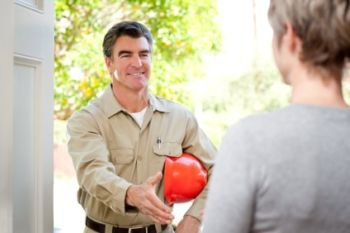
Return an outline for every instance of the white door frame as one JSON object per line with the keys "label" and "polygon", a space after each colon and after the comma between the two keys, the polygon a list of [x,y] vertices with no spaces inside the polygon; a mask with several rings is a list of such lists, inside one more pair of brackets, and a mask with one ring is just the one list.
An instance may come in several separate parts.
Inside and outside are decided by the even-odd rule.
{"label": "white door frame", "polygon": [[12,127],[13,111],[13,88],[12,81],[13,72],[14,30],[14,6],[13,1],[7,0],[2,0],[0,6],[0,27],[3,32],[1,37],[0,50],[0,119],[0,232],[12,232],[12,195],[11,191],[12,187],[11,170],[12,163],[11,162],[11,157],[13,145],[12,133],[13,131]]}
{"label": "white door frame", "polygon": [[47,233],[53,232],[53,123],[53,55],[54,46],[53,31],[54,13],[53,0],[0,0],[0,30],[2,31],[0,47],[0,233],[20,233],[24,232]]}

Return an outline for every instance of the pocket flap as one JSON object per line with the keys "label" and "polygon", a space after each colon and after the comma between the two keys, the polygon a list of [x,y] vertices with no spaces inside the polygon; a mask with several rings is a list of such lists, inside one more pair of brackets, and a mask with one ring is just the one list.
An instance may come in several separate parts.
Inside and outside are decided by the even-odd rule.
{"label": "pocket flap", "polygon": [[133,149],[111,149],[112,161],[113,161],[117,164],[127,164],[132,162],[134,157],[133,154]]}
{"label": "pocket flap", "polygon": [[158,144],[156,142],[153,146],[153,152],[158,155],[164,156],[179,157],[182,155],[182,147],[179,143],[173,142],[163,142]]}

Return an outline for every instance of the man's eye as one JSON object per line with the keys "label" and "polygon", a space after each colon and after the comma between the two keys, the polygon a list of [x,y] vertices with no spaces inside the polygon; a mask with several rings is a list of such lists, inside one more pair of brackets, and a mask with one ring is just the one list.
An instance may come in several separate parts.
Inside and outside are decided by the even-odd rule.
{"label": "man's eye", "polygon": [[140,55],[140,56],[145,58],[149,56],[149,54],[148,53],[144,53]]}
{"label": "man's eye", "polygon": [[130,57],[130,54],[121,54],[120,56],[121,58],[125,58]]}

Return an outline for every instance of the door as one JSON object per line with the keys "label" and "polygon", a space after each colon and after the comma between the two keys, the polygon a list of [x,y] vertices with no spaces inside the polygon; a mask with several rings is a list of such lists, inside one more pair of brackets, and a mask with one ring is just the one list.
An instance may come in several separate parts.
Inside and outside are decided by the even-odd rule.
{"label": "door", "polygon": [[0,175],[1,179],[0,194],[0,232],[9,233],[44,233],[53,232],[52,200],[53,174],[52,158],[53,110],[53,26],[54,15],[52,0],[2,0],[0,4],[0,12],[1,26],[6,43],[1,43],[0,61],[1,65],[0,94],[0,109],[1,113],[0,124]]}

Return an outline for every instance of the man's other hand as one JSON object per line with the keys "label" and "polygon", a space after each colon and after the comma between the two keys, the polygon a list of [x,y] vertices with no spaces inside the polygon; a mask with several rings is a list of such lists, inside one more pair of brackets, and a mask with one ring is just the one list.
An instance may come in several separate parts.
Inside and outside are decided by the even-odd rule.
{"label": "man's other hand", "polygon": [[176,229],[176,233],[199,233],[200,229],[200,221],[196,218],[189,215],[185,215],[178,225]]}

